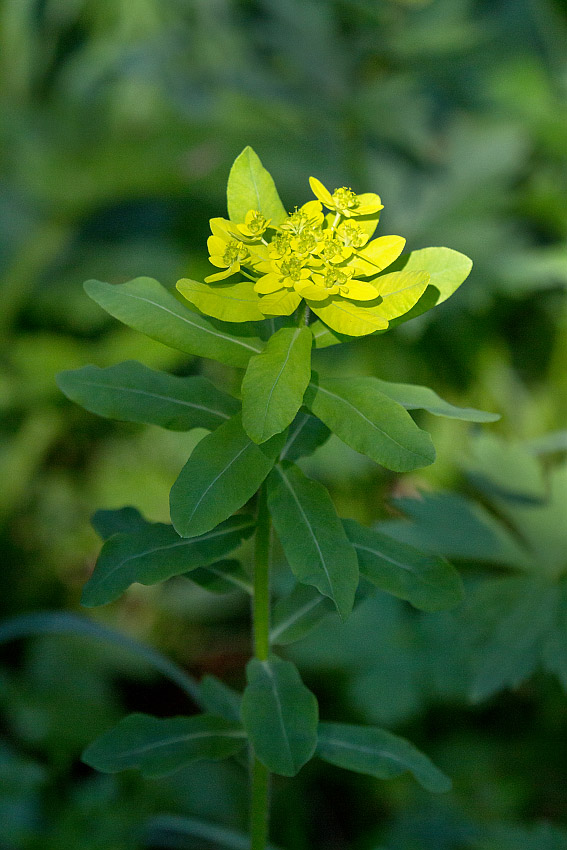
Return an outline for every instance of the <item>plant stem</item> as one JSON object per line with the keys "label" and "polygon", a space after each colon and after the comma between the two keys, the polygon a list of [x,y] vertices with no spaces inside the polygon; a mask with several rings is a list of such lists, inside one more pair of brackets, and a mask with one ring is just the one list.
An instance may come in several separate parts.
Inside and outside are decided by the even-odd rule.
{"label": "plant stem", "polygon": [[[270,586],[269,565],[271,524],[267,504],[266,486],[264,483],[258,494],[258,504],[257,525],[255,539],[254,566],[253,628],[255,657],[262,662],[268,659],[270,647],[269,633],[270,621]],[[251,756],[251,789],[250,822],[251,850],[265,850],[268,836],[270,774],[268,770],[256,757],[252,751]]]}

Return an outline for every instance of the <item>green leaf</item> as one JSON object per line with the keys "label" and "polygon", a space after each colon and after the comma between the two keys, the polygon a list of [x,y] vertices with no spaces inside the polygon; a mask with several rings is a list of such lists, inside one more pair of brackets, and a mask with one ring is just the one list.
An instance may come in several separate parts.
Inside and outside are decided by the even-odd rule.
{"label": "green leaf", "polygon": [[256,492],[270,471],[285,441],[285,434],[277,435],[260,447],[252,442],[242,427],[240,413],[198,443],[173,486],[170,495],[171,519],[178,533],[184,537],[191,537],[206,533],[243,506]]}
{"label": "green leaf", "polygon": [[153,278],[140,277],[126,283],[114,285],[94,280],[87,281],[84,286],[87,294],[111,315],[125,324],[168,346],[186,353],[213,359],[232,366],[245,367],[250,357],[263,350],[264,345],[257,335],[256,327],[247,325],[238,325],[238,334],[233,326],[207,318],[187,308]]}
{"label": "green leaf", "polygon": [[279,600],[275,605],[273,611],[270,639],[272,643],[283,645],[293,643],[306,635],[334,610],[334,606],[328,597],[324,596],[313,588],[299,583],[289,595]]}
{"label": "green leaf", "polygon": [[317,742],[318,707],[316,698],[303,683],[295,666],[272,655],[267,661],[252,659],[246,669],[248,683],[242,699],[241,715],[243,723],[257,758],[272,772],[286,776],[294,776],[314,754]]}
{"label": "green leaf", "polygon": [[211,285],[188,279],[180,279],[177,284],[177,289],[182,295],[202,312],[217,319],[229,322],[263,321],[265,317],[259,308],[260,296],[254,291],[254,284],[251,280],[229,281],[223,281]]}
{"label": "green leaf", "polygon": [[272,178],[268,171],[264,168],[259,158],[252,148],[247,146],[236,159],[232,166],[229,176],[227,190],[228,213],[231,220],[238,223],[244,222],[246,213],[251,210],[257,210],[266,218],[271,220],[271,225],[280,225],[288,216],[283,206]]}
{"label": "green leaf", "polygon": [[138,713],[128,716],[93,742],[83,753],[82,761],[101,772],[112,773],[135,768],[139,769],[145,778],[158,778],[172,773],[193,762],[201,760],[222,760],[238,752],[246,743],[246,736],[239,724],[208,714],[162,719]]}
{"label": "green leaf", "polygon": [[418,427],[403,407],[378,390],[373,378],[353,378],[319,379],[314,374],[314,381],[310,384],[305,396],[305,403],[343,442],[382,465],[397,472],[409,471],[432,463],[435,458],[435,451],[429,434]]}
{"label": "green leaf", "polygon": [[421,493],[419,498],[396,499],[394,503],[397,509],[406,514],[413,522],[398,519],[379,523],[378,530],[416,547],[442,555],[450,559],[475,560],[524,568],[530,566],[530,556],[505,526],[490,514],[484,507],[454,493]]}
{"label": "green leaf", "polygon": [[242,418],[244,429],[255,443],[261,443],[283,430],[292,422],[300,407],[311,376],[311,357],[312,337],[308,327],[290,328],[283,327],[269,339],[263,352],[251,358],[242,383]]}
{"label": "green leaf", "polygon": [[0,623],[0,644],[27,637],[48,634],[68,634],[82,636],[111,643],[136,655],[171,681],[178,685],[197,705],[200,701],[199,684],[181,668],[159,652],[115,630],[70,613],[59,611],[49,611],[18,616]]}
{"label": "green leaf", "polygon": [[393,324],[397,324],[421,314],[448,299],[466,279],[469,275],[472,268],[472,261],[466,255],[445,247],[428,247],[401,256],[388,268],[388,272],[395,271],[413,272],[422,270],[428,272],[430,276],[429,284],[423,296],[409,312],[398,319],[394,320]]}
{"label": "green leaf", "polygon": [[435,766],[426,755],[422,753],[408,741],[380,728],[334,723],[321,723],[319,727],[317,751],[317,755],[324,760],[340,767],[356,772],[373,776],[380,779],[390,779],[409,771],[426,790],[435,793],[442,793],[450,790],[452,784],[450,779]]}
{"label": "green leaf", "polygon": [[208,713],[222,717],[226,720],[240,723],[241,698],[241,694],[228,686],[216,677],[207,673],[201,681],[199,686],[201,695],[201,701],[204,708]]}
{"label": "green leaf", "polygon": [[220,560],[206,567],[201,567],[189,573],[186,577],[211,593],[223,594],[240,590],[251,595],[253,588],[249,576],[237,559]]}
{"label": "green leaf", "polygon": [[346,535],[328,492],[322,484],[308,479],[298,467],[287,460],[275,468],[268,479],[268,505],[278,537],[291,568],[298,580],[305,584],[313,585],[324,595],[333,600],[342,618],[346,618],[352,609],[359,578],[357,555]]}
{"label": "green leaf", "polygon": [[71,399],[92,412],[108,418],[156,425],[173,430],[188,430],[194,428],[214,429],[231,417],[240,407],[238,401],[215,387],[209,380],[201,376],[179,377],[153,370],[136,361],[127,361],[104,369],[89,365],[77,370],[60,373],[57,377],[58,386]]}
{"label": "green leaf", "polygon": [[140,531],[146,528],[147,522],[139,511],[130,505],[119,509],[102,509],[95,512],[91,519],[91,524],[99,536],[104,540],[106,540],[113,535],[118,533]]}
{"label": "green leaf", "polygon": [[460,577],[456,570],[444,559],[422,553],[415,548],[361,525],[353,520],[342,520],[347,534],[357,553],[361,575],[383,590],[409,602],[417,608],[430,612],[439,611],[456,606],[463,599],[463,589]]}
{"label": "green leaf", "polygon": [[301,457],[310,455],[329,438],[331,432],[320,420],[305,411],[301,410],[290,425],[286,442],[280,455],[280,459],[294,461]]}
{"label": "green leaf", "polygon": [[365,380],[374,382],[378,390],[403,406],[406,410],[423,409],[434,415],[439,416],[473,422],[494,422],[500,418],[499,414],[491,413],[470,408],[462,408],[446,402],[431,389],[423,386],[388,382],[374,378],[366,378]]}
{"label": "green leaf", "polygon": [[243,539],[251,535],[255,526],[254,519],[245,515],[238,515],[228,519],[216,528],[191,539],[181,538],[172,526],[159,523],[154,524],[146,523],[144,529],[128,533],[118,533],[109,538],[103,546],[93,573],[83,590],[82,604],[88,607],[105,604],[115,599],[134,582],[150,585],[212,563],[237,547]]}

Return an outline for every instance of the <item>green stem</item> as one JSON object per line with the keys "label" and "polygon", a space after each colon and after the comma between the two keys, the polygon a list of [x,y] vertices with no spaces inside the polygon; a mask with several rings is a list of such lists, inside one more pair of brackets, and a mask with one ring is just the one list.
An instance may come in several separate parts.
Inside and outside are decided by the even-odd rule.
{"label": "green stem", "polygon": [[[262,662],[268,659],[270,647],[269,631],[270,625],[270,586],[269,565],[271,524],[267,504],[266,486],[264,483],[258,494],[258,504],[257,525],[255,539],[254,566],[253,630],[255,657]],[[270,775],[268,770],[251,752],[251,794],[250,817],[251,850],[265,850],[268,837]]]}

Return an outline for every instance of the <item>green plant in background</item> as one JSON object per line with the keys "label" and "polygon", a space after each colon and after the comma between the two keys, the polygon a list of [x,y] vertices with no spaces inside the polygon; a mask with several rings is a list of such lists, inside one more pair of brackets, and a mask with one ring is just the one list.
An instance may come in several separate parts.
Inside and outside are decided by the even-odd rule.
{"label": "green plant in background", "polygon": [[[72,399],[99,415],[181,430],[204,428],[211,432],[197,444],[170,491],[171,525],[147,522],[135,508],[97,512],[93,523],[105,542],[92,575],[83,591],[83,605],[96,606],[113,601],[134,582],[150,585],[181,575],[208,587],[221,584],[243,588],[251,595],[254,654],[246,669],[247,686],[241,696],[214,677],[206,676],[195,696],[205,712],[185,717],[162,718],[132,713],[88,747],[83,760],[99,770],[111,773],[137,767],[146,776],[164,776],[196,760],[220,760],[239,755],[248,744],[251,769],[250,837],[254,850],[266,847],[270,773],[293,777],[314,755],[350,770],[386,779],[409,770],[428,791],[446,791],[451,781],[409,742],[377,727],[319,722],[317,699],[302,681],[295,665],[274,652],[272,646],[295,642],[333,607],[344,621],[351,612],[357,595],[368,596],[376,587],[429,612],[456,606],[463,594],[459,576],[447,561],[338,516],[326,487],[304,474],[295,460],[311,453],[333,432],[348,445],[393,471],[407,471],[430,464],[436,455],[429,435],[416,425],[407,410],[422,409],[471,421],[494,421],[495,415],[449,405],[427,388],[370,378],[321,376],[312,367],[317,350],[403,322],[448,298],[470,273],[471,260],[448,248],[430,248],[403,255],[404,240],[396,235],[373,238],[382,206],[379,196],[338,189],[331,194],[318,180],[310,179],[315,198],[288,215],[271,178],[252,149],[246,147],[231,169],[227,189],[229,219],[213,218],[208,246],[215,272],[202,283],[184,278],[177,284],[188,306],[151,278],[139,278],[118,286],[89,280],[85,290],[116,319],[173,348],[244,370],[239,399],[200,376],[176,377],[130,361],[105,369],[89,366],[59,375],[59,386]],[[272,523],[297,586],[272,609],[270,583],[270,543]],[[233,554],[243,541],[254,537],[253,576]]]}

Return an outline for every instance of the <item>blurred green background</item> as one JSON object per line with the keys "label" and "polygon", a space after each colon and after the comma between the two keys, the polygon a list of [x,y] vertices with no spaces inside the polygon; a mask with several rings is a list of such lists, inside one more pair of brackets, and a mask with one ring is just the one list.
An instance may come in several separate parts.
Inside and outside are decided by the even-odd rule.
{"label": "blurred green background", "polygon": [[[225,214],[225,185],[231,162],[247,143],[255,147],[289,209],[310,199],[307,178],[313,174],[327,185],[379,192],[385,205],[379,232],[405,235],[410,249],[445,244],[473,258],[473,275],[448,303],[396,331],[320,352],[320,370],[426,384],[452,402],[498,411],[503,419],[477,433],[463,423],[429,417],[419,420],[432,434],[440,459],[430,468],[397,479],[332,439],[304,467],[330,487],[340,514],[388,527],[461,563],[470,593],[461,611],[445,615],[421,615],[394,599],[378,596],[364,602],[344,628],[332,617],[291,653],[318,694],[324,719],[380,723],[414,740],[454,778],[454,792],[436,799],[404,779],[385,784],[312,762],[296,780],[280,780],[274,788],[274,841],[289,850],[490,850],[567,848],[567,595],[561,582],[567,570],[567,435],[567,3],[563,0],[0,0],[0,471],[1,619],[42,610],[80,612],[79,594],[100,546],[88,522],[93,510],[135,504],[150,520],[168,520],[167,492],[198,436],[100,420],[67,402],[54,385],[57,371],[132,358],[182,375],[202,371],[221,385],[236,387],[237,375],[215,364],[193,361],[118,325],[84,295],[81,284],[87,277],[117,282],[148,274],[171,288],[179,277],[206,275],[208,218]],[[17,850],[218,847],[214,840],[182,833],[174,819],[145,829],[146,819],[161,812],[244,830],[246,823],[246,779],[239,764],[200,764],[168,780],[142,782],[137,775],[99,776],[79,763],[81,748],[128,709],[167,715],[186,712],[185,697],[130,651],[87,637],[48,635],[0,646],[0,849]],[[135,585],[122,600],[88,616],[160,649],[197,677],[209,671],[239,687],[249,650],[247,601],[236,594],[218,597],[180,579],[154,589]],[[553,616],[543,616],[531,584],[492,592],[514,569],[538,582],[545,563],[555,563]],[[412,525],[395,518],[419,490],[445,491],[445,501]],[[507,534],[528,551],[526,557],[503,555],[490,536]]]}

